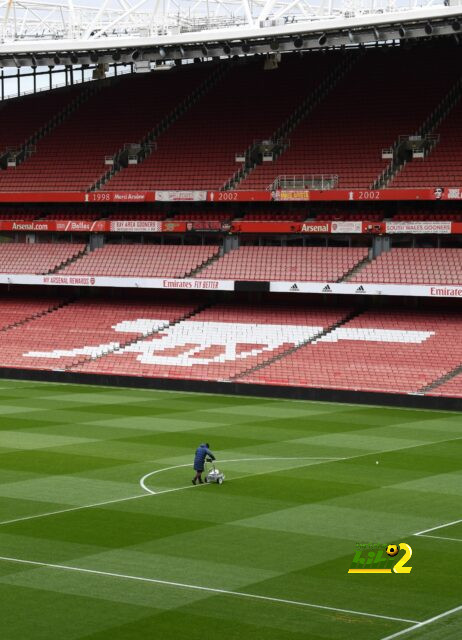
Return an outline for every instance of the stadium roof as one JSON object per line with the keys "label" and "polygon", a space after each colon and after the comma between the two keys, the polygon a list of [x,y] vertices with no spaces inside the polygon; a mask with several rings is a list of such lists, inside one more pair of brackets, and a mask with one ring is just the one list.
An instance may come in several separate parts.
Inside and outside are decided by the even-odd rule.
{"label": "stadium roof", "polygon": [[317,4],[304,0],[104,0],[96,5],[76,3],[72,0],[0,0],[0,62],[5,66],[30,66],[53,63],[53,56],[60,55],[61,64],[120,61],[129,62],[139,59],[157,60],[282,51],[328,46],[354,45],[403,39],[453,34],[457,36],[462,18],[462,5],[452,4],[458,0],[429,0],[418,5],[414,0],[398,3],[391,0],[353,0],[349,1],[319,0]]}

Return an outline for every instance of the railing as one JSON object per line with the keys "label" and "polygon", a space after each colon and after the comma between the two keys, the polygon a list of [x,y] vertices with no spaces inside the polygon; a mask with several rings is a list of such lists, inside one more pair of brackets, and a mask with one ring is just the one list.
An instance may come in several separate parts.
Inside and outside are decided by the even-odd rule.
{"label": "railing", "polygon": [[412,143],[420,143],[422,144],[427,143],[434,144],[440,141],[440,134],[433,134],[417,135],[399,135],[399,143],[405,142]]}
{"label": "railing", "polygon": [[269,188],[273,190],[281,189],[286,190],[302,189],[327,190],[337,188],[338,184],[338,175],[326,175],[304,174],[302,175],[283,175],[277,177]]}

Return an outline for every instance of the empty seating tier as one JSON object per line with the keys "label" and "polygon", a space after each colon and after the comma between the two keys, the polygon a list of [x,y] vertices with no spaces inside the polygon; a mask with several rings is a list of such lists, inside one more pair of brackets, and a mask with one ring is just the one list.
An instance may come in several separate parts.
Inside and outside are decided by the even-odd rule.
{"label": "empty seating tier", "polygon": [[[171,111],[203,81],[211,71],[209,65],[188,65],[188,69],[174,69],[167,73],[135,74],[118,78],[109,83],[99,83],[97,91],[60,125],[36,143],[36,150],[27,161],[17,167],[0,172],[0,191],[85,191],[110,168],[105,162],[105,157],[115,155],[125,144],[139,143],[158,122]],[[33,112],[33,101],[31,100],[28,113]]]}
{"label": "empty seating tier", "polygon": [[0,298],[0,329],[11,326],[15,324],[23,322],[27,319],[35,317],[48,311],[54,309],[61,303],[61,299],[52,296],[40,297],[20,297],[6,296]]}
{"label": "empty seating tier", "polygon": [[80,85],[46,92],[14,99],[2,101],[2,120],[4,124],[0,131],[0,152],[2,153],[8,148],[19,148],[34,134],[61,112],[76,98],[87,90],[87,86]]}
{"label": "empty seating tier", "polygon": [[334,282],[341,278],[356,265],[368,255],[368,248],[294,247],[267,247],[245,246],[226,254],[220,259],[198,273],[196,278],[208,278],[242,280],[325,281]]}
{"label": "empty seating tier", "polygon": [[102,248],[96,249],[79,260],[64,268],[60,273],[67,275],[115,276],[162,277],[184,277],[192,271],[219,253],[219,248],[214,246],[154,245],[129,244],[125,245],[107,245]]}
{"label": "empty seating tier", "polygon": [[392,188],[427,187],[454,187],[460,190],[462,182],[462,104],[459,102],[437,129],[431,132],[440,136],[439,141],[432,151],[423,159],[416,159],[406,163],[402,170],[398,172],[394,178],[388,186]]}
{"label": "empty seating tier", "polygon": [[[210,380],[227,379],[241,374],[250,368],[264,363],[270,358],[277,356],[311,338],[346,315],[344,310],[315,307],[304,309],[287,307],[282,309],[275,306],[262,306],[218,305],[201,312],[149,338],[135,342],[124,349],[107,357],[87,362],[73,369],[84,372],[139,375],[143,376]],[[130,324],[124,325],[127,331]]]}
{"label": "empty seating tier", "polygon": [[459,313],[389,311],[385,310],[363,313],[312,344],[307,345],[278,361],[250,374],[246,378],[247,382],[382,392],[406,393],[418,391],[462,362],[462,344],[459,338],[462,327],[462,320]]}
{"label": "empty seating tier", "polygon": [[191,312],[195,308],[192,304],[159,302],[141,302],[126,300],[114,302],[102,298],[84,301],[77,301],[61,308],[57,311],[43,316],[6,332],[0,332],[0,360],[3,366],[45,369],[63,368],[107,353],[128,341],[164,327]]}
{"label": "empty seating tier", "polygon": [[458,374],[453,378],[436,387],[436,388],[427,392],[426,395],[448,397],[455,397],[462,398],[462,374]]}
{"label": "empty seating tier", "polygon": [[460,284],[462,280],[462,249],[427,249],[396,248],[384,253],[359,271],[349,280],[353,282],[372,283],[419,284]]}
{"label": "empty seating tier", "polygon": [[220,82],[204,95],[200,101],[158,138],[156,150],[142,164],[130,166],[115,175],[103,188],[110,190],[151,189],[220,189],[241,166],[243,162],[236,162],[236,153],[245,152],[254,142],[268,139],[305,97],[313,90],[339,59],[339,54],[334,52],[328,56],[317,55],[315,63],[298,56],[283,56],[279,69],[265,71],[263,58],[251,58],[229,65]]}
{"label": "empty seating tier", "polygon": [[338,188],[368,188],[388,164],[388,160],[382,159],[382,149],[389,147],[403,134],[414,134],[457,79],[457,70],[451,62],[453,54],[450,47],[438,49],[417,47],[407,52],[401,47],[397,50],[383,49],[369,52],[357,59],[351,68],[312,112],[307,115],[290,134],[290,146],[273,162],[262,162],[239,185],[239,189],[268,189],[277,176],[312,175],[338,175]]}
{"label": "empty seating tier", "polygon": [[[124,375],[209,380],[235,380],[248,383],[399,393],[416,393],[462,365],[462,319],[459,312],[453,311],[379,309],[359,312],[346,307],[329,307],[309,303],[289,306],[262,303],[258,305],[237,303],[217,304],[201,310],[198,303],[159,298],[152,301],[92,299],[72,302],[0,333],[0,358],[2,365],[21,368],[54,369],[71,368],[75,371],[108,375]],[[52,299],[41,299],[35,304],[28,298],[9,300],[4,297],[0,299],[0,325],[7,326],[44,312],[58,303]],[[458,376],[428,392],[434,395],[450,395],[462,397],[462,376]]]}
{"label": "empty seating tier", "polygon": [[85,248],[84,244],[61,243],[57,244],[45,243],[35,244],[12,243],[8,244],[0,244],[0,273],[21,274],[44,274],[49,272],[65,262],[79,255]]}

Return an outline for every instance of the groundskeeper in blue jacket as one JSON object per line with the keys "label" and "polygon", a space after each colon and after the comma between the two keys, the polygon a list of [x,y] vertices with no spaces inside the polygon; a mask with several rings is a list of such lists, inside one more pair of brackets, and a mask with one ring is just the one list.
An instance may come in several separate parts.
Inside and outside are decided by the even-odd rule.
{"label": "groundskeeper in blue jacket", "polygon": [[204,470],[205,461],[208,456],[212,461],[216,459],[212,452],[210,451],[208,443],[200,444],[195,453],[194,463],[193,467],[196,472],[196,476],[193,478],[192,483],[195,484],[198,482],[203,483],[201,476]]}

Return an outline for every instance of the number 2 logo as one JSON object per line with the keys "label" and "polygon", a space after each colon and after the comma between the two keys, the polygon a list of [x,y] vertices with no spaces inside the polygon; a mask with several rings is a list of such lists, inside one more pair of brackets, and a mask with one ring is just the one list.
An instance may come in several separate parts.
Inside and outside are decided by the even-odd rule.
{"label": "number 2 logo", "polygon": [[412,548],[406,543],[399,543],[399,549],[405,551],[404,555],[403,555],[393,567],[393,572],[398,573],[410,573],[412,568],[409,566],[405,566],[410,559],[412,555]]}

